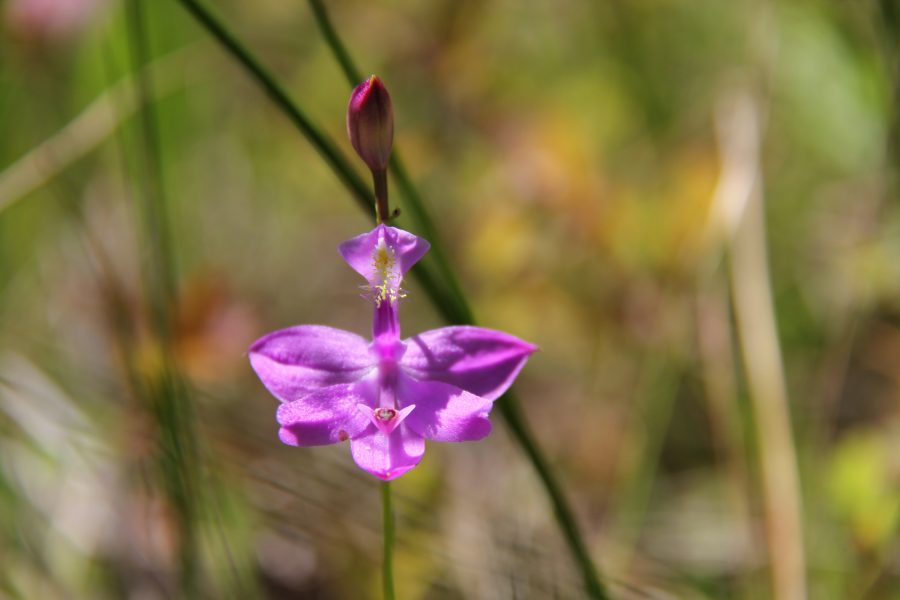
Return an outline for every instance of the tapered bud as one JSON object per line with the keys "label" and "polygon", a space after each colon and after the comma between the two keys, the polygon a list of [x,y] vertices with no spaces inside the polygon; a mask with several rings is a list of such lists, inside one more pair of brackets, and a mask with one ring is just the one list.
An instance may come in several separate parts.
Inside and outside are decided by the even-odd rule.
{"label": "tapered bud", "polygon": [[393,140],[393,110],[389,93],[380,79],[374,75],[354,89],[351,95],[347,112],[347,130],[351,143],[358,154],[372,171],[384,171],[387,167]]}

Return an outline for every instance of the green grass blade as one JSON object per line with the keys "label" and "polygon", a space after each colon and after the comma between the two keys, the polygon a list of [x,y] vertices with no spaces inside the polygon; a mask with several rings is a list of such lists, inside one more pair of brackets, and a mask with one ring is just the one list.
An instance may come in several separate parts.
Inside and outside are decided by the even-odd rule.
{"label": "green grass blade", "polygon": [[176,281],[171,237],[169,232],[159,137],[154,104],[148,100],[153,97],[152,81],[144,65],[148,63],[149,52],[143,0],[130,0],[126,5],[130,56],[141,107],[139,119],[142,174],[140,178],[141,223],[148,252],[145,290],[148,308],[159,355],[159,365],[141,379],[139,386],[141,398],[154,417],[157,435],[157,465],[162,481],[163,490],[176,518],[178,530],[179,591],[182,598],[196,597],[199,589],[198,522],[199,491],[195,483],[199,468],[193,412],[185,383],[173,357],[171,330],[176,301]]}

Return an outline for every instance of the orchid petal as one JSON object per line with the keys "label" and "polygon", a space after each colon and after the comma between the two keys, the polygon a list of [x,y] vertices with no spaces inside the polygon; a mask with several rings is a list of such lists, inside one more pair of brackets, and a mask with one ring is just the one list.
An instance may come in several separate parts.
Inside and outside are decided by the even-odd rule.
{"label": "orchid petal", "polygon": [[446,442],[474,441],[485,437],[491,432],[491,424],[487,416],[492,407],[492,401],[472,394],[449,384],[433,381],[418,381],[401,374],[398,379],[397,398],[402,405],[416,404],[416,409],[405,418],[405,424],[416,433],[430,440]]}
{"label": "orchid petal", "polygon": [[406,340],[406,351],[399,363],[412,378],[420,380],[433,380],[447,383],[489,400],[494,400],[508,389],[532,353],[536,351],[537,347],[506,333],[472,326],[452,326],[424,332]]}
{"label": "orchid petal", "polygon": [[252,367],[268,390],[283,402],[295,401],[313,391],[337,384],[353,382],[363,377],[368,369],[374,366],[374,360],[368,350],[368,344],[365,339],[353,333],[324,326],[309,325],[294,327],[273,332],[257,340],[250,348],[249,355]]}
{"label": "orchid petal", "polygon": [[351,439],[351,450],[354,460],[359,467],[384,480],[391,480],[405,473],[417,465],[423,456],[425,448],[424,439],[406,426],[405,422],[399,425],[387,436],[372,424],[360,435]]}
{"label": "orchid petal", "polygon": [[281,426],[279,437],[283,443],[295,446],[309,446],[326,445],[344,441],[363,432],[370,424],[369,418],[359,410],[358,405],[373,406],[376,399],[376,388],[369,380],[351,384],[335,385],[311,393],[300,399],[280,405],[277,412],[277,420]]}
{"label": "orchid petal", "polygon": [[346,241],[339,246],[339,251],[346,262],[372,285],[376,286],[383,284],[383,273],[376,264],[376,250],[381,240],[390,253],[393,261],[390,274],[398,279],[395,283],[399,285],[399,280],[430,249],[430,244],[425,240],[406,231],[380,224],[371,231]]}

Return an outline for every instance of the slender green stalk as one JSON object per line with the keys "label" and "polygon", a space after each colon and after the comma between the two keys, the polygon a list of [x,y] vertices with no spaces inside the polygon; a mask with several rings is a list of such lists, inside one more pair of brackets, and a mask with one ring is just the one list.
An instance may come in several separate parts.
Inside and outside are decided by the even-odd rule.
{"label": "slender green stalk", "polygon": [[[158,129],[153,108],[148,102],[142,102],[141,109],[138,113],[144,172],[142,180],[144,224],[147,230],[151,259],[149,263],[153,280],[148,287],[151,298],[151,308],[156,329],[167,341],[169,325],[168,313],[175,296],[174,264],[171,249],[171,236],[169,231],[159,144]],[[144,19],[143,5],[140,0],[126,2],[132,65],[135,73],[134,82],[138,99],[147,100],[154,96],[152,78],[144,66],[148,63],[149,47]]]}
{"label": "slender green stalk", "polygon": [[773,597],[779,600],[790,600],[807,597],[805,548],[803,541],[803,504],[784,368],[779,343],[768,264],[762,196],[758,189],[762,184],[758,182],[749,201],[744,219],[729,246],[731,286],[734,300],[734,312],[754,416],[761,469],[767,536],[773,581]]}
{"label": "slender green stalk", "polygon": [[386,481],[381,483],[381,493],[383,513],[383,568],[382,572],[383,594],[384,600],[395,600],[393,572],[394,520],[390,487],[390,483]]}
{"label": "slender green stalk", "polygon": [[609,597],[600,579],[577,525],[573,514],[549,463],[544,456],[522,414],[519,402],[512,391],[507,391],[496,403],[512,434],[529,459],[548,495],[556,519],[563,535],[581,572],[586,592],[593,598],[602,600]]}
{"label": "slender green stalk", "polygon": [[393,513],[391,491],[389,482],[386,481],[381,483],[381,490],[383,513],[383,596],[384,600],[394,600],[395,596],[393,574],[394,517]]}
{"label": "slender green stalk", "polygon": [[141,182],[144,243],[148,250],[146,292],[153,330],[156,339],[159,364],[139,382],[139,394],[156,421],[158,440],[157,459],[164,491],[175,515],[178,527],[179,597],[194,598],[198,592],[197,494],[194,483],[198,464],[193,417],[185,383],[173,360],[171,327],[176,299],[176,288],[171,238],[169,233],[158,130],[152,103],[153,89],[149,71],[143,67],[148,63],[149,52],[143,0],[131,0],[126,3],[131,60],[141,107],[139,118],[143,170]]}
{"label": "slender green stalk", "polygon": [[[371,214],[374,204],[374,199],[341,153],[326,136],[315,128],[263,67],[210,12],[195,0],[177,0],[209,31],[267,92],[276,104],[319,151],[365,210]],[[581,571],[586,590],[592,598],[603,599],[608,597],[575,521],[574,515],[550,466],[525,422],[513,393],[508,393],[496,402],[514,437],[532,464],[547,494],[562,533]],[[402,163],[396,156],[392,156],[390,165],[410,212],[417,221],[422,233],[432,242],[432,253],[440,270],[439,279],[421,263],[414,267],[413,272],[436,308],[449,323],[474,324],[474,317],[453,271],[442,250],[433,224]],[[354,85],[361,79],[350,58],[327,19],[323,6],[316,0],[310,0],[320,24],[328,23],[327,41],[341,63],[349,82]],[[439,280],[449,286],[449,290],[443,291],[438,284]]]}
{"label": "slender green stalk", "polygon": [[376,219],[378,223],[383,223],[388,224],[390,220],[391,216],[389,208],[387,174],[385,169],[372,171],[376,202]]}
{"label": "slender green stalk", "polygon": [[355,65],[353,61],[333,26],[324,6],[320,0],[310,0],[309,3],[318,26],[329,48],[332,52],[339,63],[348,80],[355,86],[363,80],[363,75]]}
{"label": "slender green stalk", "polygon": [[790,404],[776,318],[766,236],[764,186],[760,146],[764,131],[764,112],[755,99],[755,91],[743,90],[718,114],[719,144],[722,156],[722,174],[713,198],[718,214],[733,216],[728,220],[723,219],[728,273],[733,305],[734,322],[750,398],[762,484],[765,529],[772,579],[772,597],[778,600],[790,600],[807,597],[808,591],[803,527],[804,517],[797,453],[790,411]]}
{"label": "slender green stalk", "polygon": [[[405,206],[409,209],[410,214],[416,222],[423,236],[431,242],[431,252],[443,280],[449,288],[450,295],[453,300],[457,316],[452,322],[473,324],[475,320],[474,314],[465,297],[458,279],[447,258],[433,221],[425,208],[425,204],[411,180],[399,155],[395,150],[390,159],[390,169],[396,180],[401,193],[406,200]],[[309,0],[313,2],[318,0]]]}

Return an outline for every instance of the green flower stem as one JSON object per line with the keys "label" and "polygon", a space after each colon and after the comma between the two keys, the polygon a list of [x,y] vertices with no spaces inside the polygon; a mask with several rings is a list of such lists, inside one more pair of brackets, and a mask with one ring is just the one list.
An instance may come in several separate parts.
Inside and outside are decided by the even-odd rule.
{"label": "green flower stem", "polygon": [[393,573],[394,518],[393,513],[390,487],[390,483],[386,481],[381,483],[381,491],[383,514],[383,569],[382,573],[383,593],[384,600],[395,600]]}
{"label": "green flower stem", "polygon": [[[374,199],[358,176],[337,148],[323,133],[319,132],[255,58],[196,0],[177,0],[209,31],[267,92],[275,103],[318,150],[367,212],[373,214]],[[544,455],[526,424],[513,393],[508,393],[496,402],[514,437],[529,459],[547,493],[560,529],[581,571],[586,590],[593,599],[608,598],[576,523],[573,513]],[[441,248],[434,226],[401,161],[395,154],[391,159],[391,171],[421,231],[432,244],[432,253],[441,274],[437,278],[424,263],[417,264],[412,271],[436,308],[447,322],[459,324],[474,324],[475,319],[456,278]],[[318,0],[309,0],[332,50],[338,58],[352,86],[362,79],[327,18],[324,8]],[[442,290],[437,281],[444,281],[450,290]]]}
{"label": "green flower stem", "polygon": [[150,254],[147,266],[151,280],[147,288],[149,304],[153,324],[163,343],[167,343],[170,337],[169,327],[170,323],[169,314],[175,298],[176,292],[171,236],[168,227],[168,217],[165,199],[160,146],[155,111],[149,99],[154,97],[153,80],[145,67],[148,62],[149,52],[143,4],[140,0],[129,0],[126,4],[126,16],[129,33],[128,37],[131,63],[135,74],[133,80],[136,96],[141,99],[138,119],[141,160],[142,223],[145,227]]}
{"label": "green flower stem", "polygon": [[551,467],[544,456],[524,418],[518,400],[511,389],[495,403],[499,409],[515,439],[529,459],[548,495],[556,520],[565,539],[582,574],[585,590],[592,599],[603,600],[610,598],[600,578],[581,535],[572,512]]}
{"label": "green flower stem", "polygon": [[355,65],[353,61],[333,26],[321,0],[308,0],[318,26],[325,39],[328,46],[340,64],[341,68],[351,85],[355,86],[363,81],[364,77]]}
{"label": "green flower stem", "polygon": [[[431,242],[431,248],[432,256],[440,272],[441,278],[447,285],[455,307],[455,317],[450,322],[461,324],[474,324],[475,320],[474,314],[465,297],[458,279],[447,258],[435,226],[426,209],[425,205],[412,182],[397,151],[394,151],[390,158],[390,169],[398,185],[399,190],[406,201],[405,206],[409,209],[409,213],[416,222],[423,236]],[[319,0],[309,0],[314,3]]]}
{"label": "green flower stem", "polygon": [[388,200],[388,190],[387,173],[385,169],[372,171],[376,202],[376,219],[377,223],[389,224],[391,217]]}

